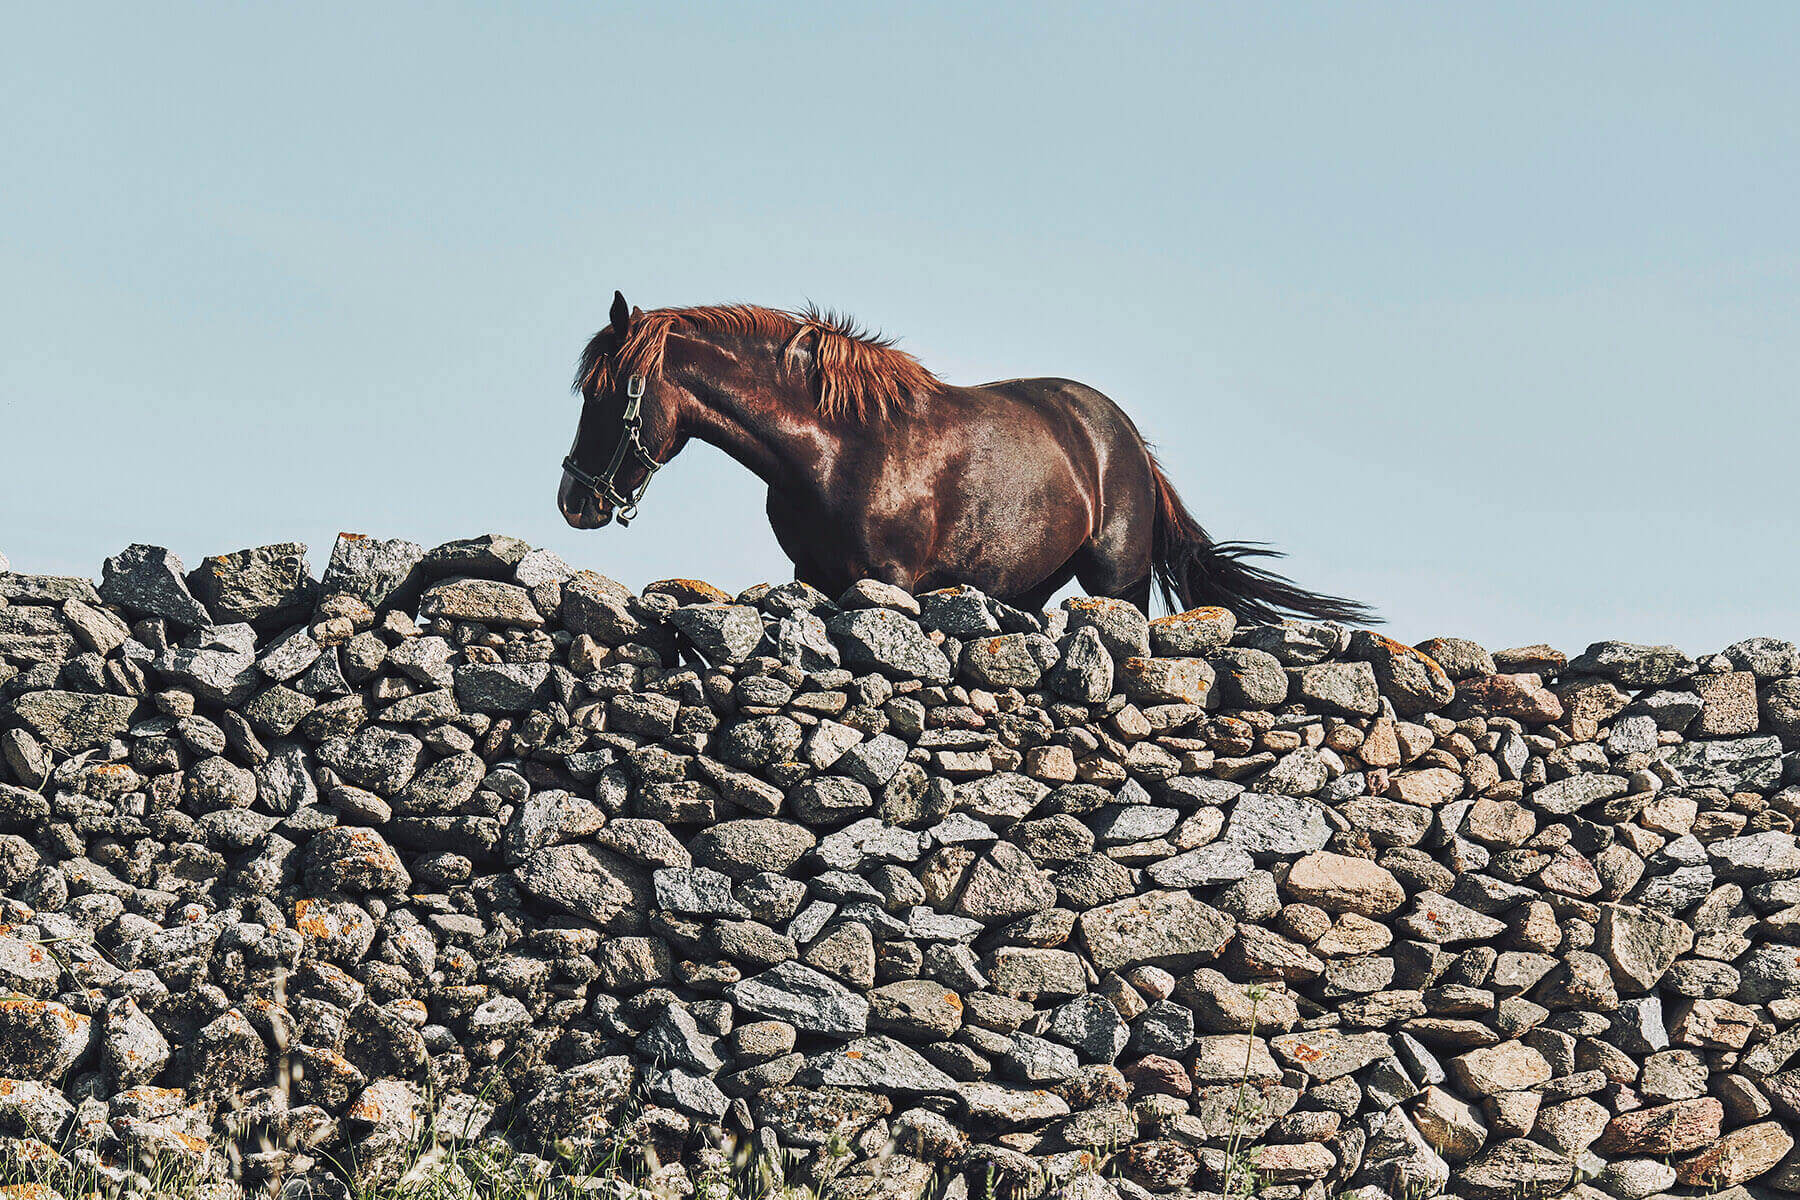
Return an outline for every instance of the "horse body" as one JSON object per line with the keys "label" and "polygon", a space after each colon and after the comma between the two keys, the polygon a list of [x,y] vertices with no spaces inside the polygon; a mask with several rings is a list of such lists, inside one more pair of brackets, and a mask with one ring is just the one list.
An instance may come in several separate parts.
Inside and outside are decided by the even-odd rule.
{"label": "horse body", "polygon": [[[649,474],[613,451],[635,433],[655,463],[668,462],[692,436],[717,445],[769,484],[768,517],[799,578],[834,596],[860,578],[874,578],[916,591],[964,583],[1023,607],[1038,608],[1073,577],[1091,594],[1125,598],[1148,612],[1153,581],[1172,605],[1223,604],[1252,619],[1273,619],[1283,611],[1366,620],[1362,606],[1303,590],[1244,561],[1262,550],[1213,542],[1182,506],[1129,417],[1099,391],[1066,379],[1014,379],[971,387],[943,385],[908,356],[831,318],[740,307],[636,312],[615,295],[611,325],[589,344],[576,383],[586,403],[558,496],[565,518],[579,529],[603,526]],[[645,394],[639,431],[624,422],[622,392],[632,380]],[[595,469],[610,462],[618,478],[596,478]]]}

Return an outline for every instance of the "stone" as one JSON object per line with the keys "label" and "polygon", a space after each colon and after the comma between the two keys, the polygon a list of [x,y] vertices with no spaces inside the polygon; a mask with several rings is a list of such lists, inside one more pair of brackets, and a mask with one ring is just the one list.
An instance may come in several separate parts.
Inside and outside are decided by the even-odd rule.
{"label": "stone", "polygon": [[1724,1109],[1716,1098],[1708,1097],[1637,1109],[1615,1115],[1594,1147],[1599,1153],[1608,1155],[1661,1156],[1686,1153],[1715,1142],[1719,1136]]}
{"label": "stone", "polygon": [[886,1035],[873,1035],[856,1039],[808,1058],[794,1082],[805,1086],[862,1088],[881,1092],[948,1093],[954,1090],[955,1082],[916,1051]]}
{"label": "stone", "polygon": [[1600,919],[1595,928],[1595,949],[1608,963],[1615,983],[1628,993],[1650,992],[1674,962],[1693,947],[1693,931],[1686,923],[1671,915],[1655,910],[1620,904],[1600,904]]}
{"label": "stone", "polygon": [[1630,789],[1629,780],[1617,776],[1600,774],[1578,774],[1546,785],[1528,793],[1527,804],[1555,815],[1570,815],[1596,803],[1623,795]]}
{"label": "stone", "polygon": [[537,628],[543,624],[543,616],[535,606],[528,590],[516,584],[486,578],[456,577],[433,584],[426,589],[420,601],[419,612],[422,617],[479,623],[500,628]]}
{"label": "stone", "polygon": [[1406,900],[1405,890],[1391,872],[1369,860],[1321,851],[1304,856],[1294,863],[1281,883],[1282,890],[1295,901],[1312,904],[1332,913],[1350,912],[1369,917],[1383,916],[1400,908]]}
{"label": "stone", "polygon": [[304,855],[304,868],[307,885],[317,890],[401,894],[408,890],[413,881],[396,853],[378,831],[367,828],[339,828],[324,831],[316,835],[307,843]]}
{"label": "stone", "polygon": [[339,533],[320,587],[323,594],[344,593],[358,597],[372,608],[379,610],[392,600],[398,599],[411,580],[424,555],[423,548],[401,539],[373,539],[360,534]]}
{"label": "stone", "polygon": [[799,824],[770,818],[746,818],[718,823],[703,831],[688,844],[696,862],[713,868],[737,880],[744,880],[764,872],[782,874],[788,871],[817,844],[816,836]]}
{"label": "stone", "polygon": [[163,618],[177,625],[191,628],[212,624],[212,617],[189,589],[181,560],[166,548],[134,544],[104,562],[99,594],[106,601],[133,613]]}
{"label": "stone", "polygon": [[317,598],[320,586],[311,574],[305,544],[290,542],[262,546],[204,559],[186,579],[193,595],[204,605],[215,623],[247,622],[254,625],[286,623],[305,619]]}
{"label": "stone", "polygon": [[1720,674],[1694,676],[1691,684],[1703,703],[1694,731],[1701,737],[1728,737],[1757,733],[1759,717],[1756,676],[1748,671],[1731,671]]}
{"label": "stone", "polygon": [[1325,711],[1350,716],[1373,716],[1379,712],[1381,695],[1375,668],[1367,661],[1320,663],[1300,668],[1297,677],[1297,689],[1302,699],[1322,707]]}
{"label": "stone", "polygon": [[1773,1169],[1794,1148],[1795,1140],[1781,1121],[1767,1121],[1734,1129],[1697,1154],[1676,1164],[1677,1181],[1685,1186],[1724,1189],[1752,1180]]}
{"label": "stone", "polygon": [[948,1039],[963,1024],[964,1002],[957,993],[934,981],[919,979],[897,980],[874,989],[867,995],[870,1004],[868,1027],[873,1031],[926,1041]]}
{"label": "stone", "polygon": [[88,1015],[75,1012],[58,1002],[25,997],[0,997],[0,1078],[27,1079],[56,1084],[88,1051],[94,1036],[93,1021]]}
{"label": "stone", "polygon": [[1151,864],[1145,871],[1152,883],[1162,888],[1199,888],[1216,886],[1246,878],[1255,868],[1255,860],[1241,845],[1231,842],[1216,842]]}
{"label": "stone", "polygon": [[1441,894],[1427,891],[1417,895],[1410,913],[1397,924],[1400,931],[1421,941],[1447,946],[1463,942],[1485,941],[1497,936],[1507,928],[1504,922],[1484,915]]}
{"label": "stone", "polygon": [[1661,761],[1682,775],[1689,787],[1717,787],[1727,792],[1766,789],[1778,782],[1781,776],[1781,743],[1776,737],[1750,737],[1744,738],[1689,742],[1665,748]]}
{"label": "stone", "polygon": [[1117,673],[1118,686],[1135,702],[1142,705],[1186,704],[1209,708],[1214,702],[1215,671],[1209,663],[1199,658],[1157,658],[1134,656],[1121,660]]}
{"label": "stone", "polygon": [[1068,1103],[1053,1092],[1039,1088],[1022,1088],[987,1082],[959,1082],[952,1086],[971,1120],[1011,1128],[1037,1123],[1068,1115],[1070,1111]]}
{"label": "stone", "polygon": [[1466,678],[1456,683],[1455,709],[1469,716],[1490,718],[1505,717],[1530,725],[1548,724],[1561,720],[1564,712],[1561,700],[1543,684],[1537,673],[1499,674]]}
{"label": "stone", "polygon": [[964,645],[960,663],[962,675],[980,686],[994,688],[1033,688],[1043,679],[1044,671],[1059,658],[1053,643],[1039,634],[1014,633],[973,639]]}
{"label": "stone", "polygon": [[1149,623],[1143,612],[1127,601],[1104,597],[1077,596],[1064,600],[1063,609],[1068,615],[1068,628],[1073,632],[1087,627],[1095,629],[1107,651],[1115,659],[1134,657],[1147,657],[1150,653]]}
{"label": "stone", "polygon": [[68,755],[103,745],[129,728],[138,711],[138,700],[129,696],[44,690],[24,692],[0,707],[0,721],[15,722],[29,730],[39,742],[60,754]]}
{"label": "stone", "polygon": [[902,678],[915,678],[937,684],[949,683],[952,675],[951,664],[939,647],[930,640],[916,622],[901,613],[885,608],[865,608],[842,613],[827,622],[827,627],[838,647],[845,663],[853,668],[880,670]]}
{"label": "stone", "polygon": [[1628,688],[1637,689],[1662,687],[1693,673],[1694,662],[1674,646],[1654,646],[1615,641],[1591,643],[1583,654],[1569,661],[1565,672],[1570,675],[1596,675]]}
{"label": "stone", "polygon": [[656,898],[648,871],[609,850],[585,844],[547,846],[530,853],[513,872],[521,889],[559,911],[593,922],[603,928],[619,928],[637,923],[651,908]]}
{"label": "stone", "polygon": [[541,696],[552,674],[551,664],[542,662],[522,663],[474,663],[457,666],[452,672],[457,703],[466,711],[486,713],[511,713],[524,711],[532,707]]}
{"label": "stone", "polygon": [[1166,966],[1185,965],[1215,956],[1231,938],[1235,927],[1234,920],[1182,890],[1147,891],[1138,897],[1091,909],[1080,916],[1076,928],[1091,961],[1101,971],[1122,970],[1143,964]]}
{"label": "stone", "polygon": [[1259,860],[1295,856],[1321,850],[1329,839],[1330,828],[1320,804],[1306,799],[1245,791],[1234,800],[1224,832],[1224,840],[1238,845]]}
{"label": "stone", "polygon": [[1156,657],[1173,658],[1203,657],[1229,645],[1237,625],[1236,619],[1229,609],[1215,606],[1197,608],[1151,620],[1148,624],[1151,654]]}
{"label": "stone", "polygon": [[727,603],[685,604],[670,614],[669,620],[710,663],[741,663],[755,653],[765,637],[762,617],[754,607]]}
{"label": "stone", "polygon": [[1246,647],[1232,647],[1221,651],[1209,660],[1214,670],[1221,703],[1227,706],[1250,708],[1272,708],[1286,700],[1290,682],[1278,659],[1262,650]]}
{"label": "stone", "polygon": [[856,1037],[866,1032],[870,1002],[829,977],[798,962],[785,962],[733,985],[730,992],[734,1004],[761,1017],[784,1021],[801,1031],[841,1037]]}
{"label": "stone", "polygon": [[1463,1162],[1477,1154],[1486,1142],[1489,1130],[1476,1110],[1461,1098],[1439,1087],[1427,1086],[1413,1101],[1409,1110],[1420,1134],[1428,1145],[1444,1158],[1452,1162]]}
{"label": "stone", "polygon": [[957,913],[985,923],[1000,922],[1053,906],[1057,897],[1056,888],[1047,874],[1040,870],[1027,854],[1011,842],[1002,841],[995,844],[973,864],[955,907]]}

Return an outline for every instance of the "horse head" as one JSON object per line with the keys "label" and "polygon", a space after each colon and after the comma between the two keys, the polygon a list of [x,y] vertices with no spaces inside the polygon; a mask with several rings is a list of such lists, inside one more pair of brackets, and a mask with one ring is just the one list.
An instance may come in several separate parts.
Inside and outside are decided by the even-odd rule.
{"label": "horse head", "polygon": [[564,460],[557,503],[569,525],[582,530],[603,527],[617,517],[622,526],[632,519],[653,475],[678,449],[672,387],[662,376],[659,361],[646,361],[642,333],[643,312],[629,307],[621,293],[616,291],[608,325],[588,343],[573,388],[584,400],[573,445]]}

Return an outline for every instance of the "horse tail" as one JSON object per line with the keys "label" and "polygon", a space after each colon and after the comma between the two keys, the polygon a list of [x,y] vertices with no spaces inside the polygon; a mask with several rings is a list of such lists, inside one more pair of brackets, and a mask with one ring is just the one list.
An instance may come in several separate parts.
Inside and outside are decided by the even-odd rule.
{"label": "horse tail", "polygon": [[1276,623],[1290,614],[1366,625],[1380,622],[1371,609],[1358,601],[1302,589],[1284,577],[1251,563],[1252,558],[1281,558],[1281,553],[1256,542],[1216,542],[1189,512],[1146,445],[1153,478],[1155,509],[1153,528],[1152,569],[1155,582],[1171,611],[1183,611],[1197,606],[1216,605],[1228,608],[1244,623]]}

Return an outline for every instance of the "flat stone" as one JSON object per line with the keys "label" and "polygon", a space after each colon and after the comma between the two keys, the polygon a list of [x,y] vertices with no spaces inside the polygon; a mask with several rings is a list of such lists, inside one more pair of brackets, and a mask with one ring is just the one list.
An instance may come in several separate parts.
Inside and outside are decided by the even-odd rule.
{"label": "flat stone", "polygon": [[1234,614],[1224,607],[1207,606],[1157,618],[1148,623],[1151,654],[1157,657],[1177,658],[1206,656],[1229,645],[1237,624]]}
{"label": "flat stone", "polygon": [[1321,805],[1307,799],[1252,792],[1245,792],[1236,797],[1224,832],[1224,840],[1238,845],[1260,860],[1299,856],[1323,849],[1330,836],[1330,828]]}
{"label": "flat stone", "polygon": [[1694,662],[1676,647],[1644,645],[1617,641],[1607,641],[1590,644],[1585,652],[1568,663],[1566,673],[1570,675],[1597,675],[1627,688],[1636,689],[1661,687],[1693,673]]}
{"label": "flat stone", "polygon": [[1271,1040],[1270,1045],[1277,1058],[1287,1065],[1303,1071],[1314,1081],[1325,1082],[1355,1073],[1392,1053],[1389,1036],[1383,1033],[1344,1034],[1334,1030],[1323,1029],[1279,1035]]}
{"label": "flat stone", "polygon": [[1378,917],[1395,911],[1405,903],[1405,890],[1391,872],[1369,860],[1325,852],[1315,852],[1296,861],[1282,882],[1282,889],[1297,902],[1313,904],[1331,913],[1351,912],[1370,917]]}
{"label": "flat stone", "polygon": [[139,704],[135,697],[50,690],[24,692],[0,708],[0,717],[24,726],[42,743],[60,754],[68,755],[103,745],[127,731],[138,712]]}
{"label": "flat stone", "polygon": [[1151,864],[1145,871],[1151,881],[1161,888],[1191,888],[1215,886],[1243,879],[1255,869],[1254,858],[1241,845],[1231,842],[1216,842]]}
{"label": "flat stone", "polygon": [[1134,898],[1091,909],[1080,916],[1076,927],[1091,960],[1099,971],[1120,970],[1144,964],[1166,966],[1187,964],[1215,956],[1232,937],[1235,926],[1233,919],[1198,900],[1186,891],[1150,891]]}
{"label": "flat stone", "polygon": [[656,899],[648,871],[611,851],[590,844],[551,845],[532,852],[513,872],[522,890],[560,911],[594,922],[605,929],[637,924],[651,909]]}
{"label": "flat stone", "polygon": [[1680,773],[1690,787],[1712,786],[1726,791],[1765,790],[1774,786],[1781,778],[1781,743],[1777,737],[1752,737],[1689,742],[1666,748],[1662,755],[1663,761]]}
{"label": "flat stone", "polygon": [[859,1038],[809,1058],[794,1082],[804,1085],[865,1088],[882,1092],[947,1093],[954,1090],[954,1081],[911,1048],[884,1034]]}
{"label": "flat stone", "polygon": [[1460,712],[1477,717],[1507,717],[1528,725],[1548,724],[1561,720],[1564,712],[1561,700],[1542,684],[1541,678],[1535,673],[1498,674],[1472,677],[1457,681],[1455,706]]}
{"label": "flat stone", "polygon": [[1722,1104],[1716,1098],[1709,1096],[1620,1113],[1612,1118],[1595,1148],[1600,1154],[1661,1156],[1686,1153],[1708,1145],[1718,1140],[1723,1114]]}
{"label": "flat stone", "polygon": [[971,1120],[1012,1128],[1046,1121],[1069,1115],[1069,1104],[1053,1092],[1035,1088],[1023,1088],[988,1082],[960,1082],[952,1085]]}
{"label": "flat stone", "polygon": [[528,591],[519,585],[486,578],[458,577],[434,584],[425,591],[420,602],[420,615],[429,618],[473,622],[504,628],[537,628],[543,624],[543,617],[534,604]]}
{"label": "flat stone", "polygon": [[1795,1140],[1781,1121],[1768,1121],[1733,1129],[1700,1153],[1677,1164],[1677,1182],[1690,1187],[1705,1187],[1716,1190],[1735,1186],[1761,1176],[1778,1165],[1795,1145]]}
{"label": "flat stone", "polygon": [[853,1038],[866,1032],[869,1010],[869,1001],[829,977],[798,962],[781,962],[763,973],[732,985],[731,994],[734,1004],[761,1017],[785,1021],[801,1031]]}

